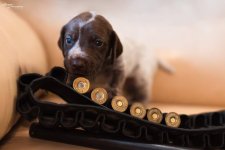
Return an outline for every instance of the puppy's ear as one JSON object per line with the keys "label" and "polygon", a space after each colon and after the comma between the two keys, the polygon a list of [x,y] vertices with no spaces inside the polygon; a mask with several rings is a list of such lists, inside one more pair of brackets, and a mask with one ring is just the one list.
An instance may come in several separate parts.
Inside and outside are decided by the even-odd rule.
{"label": "puppy's ear", "polygon": [[116,58],[117,58],[121,55],[123,51],[123,47],[118,36],[115,31],[112,31],[110,41],[110,45],[109,50],[107,55],[108,57],[109,62],[110,60],[110,64],[113,64],[115,62]]}
{"label": "puppy's ear", "polygon": [[64,26],[61,30],[60,36],[58,41],[58,45],[61,50],[63,51],[64,40],[65,32],[65,28]]}

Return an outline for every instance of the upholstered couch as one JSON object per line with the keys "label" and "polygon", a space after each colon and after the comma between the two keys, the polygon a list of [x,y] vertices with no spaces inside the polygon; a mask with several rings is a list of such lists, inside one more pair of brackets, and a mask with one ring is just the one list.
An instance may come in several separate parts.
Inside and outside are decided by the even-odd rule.
{"label": "upholstered couch", "polygon": [[[219,2],[210,7],[213,11],[207,9],[210,4],[206,3],[185,2],[181,3],[176,2],[166,5],[161,2],[145,1],[142,3],[135,1],[105,1],[98,0],[94,2],[72,1],[53,1],[49,0],[42,3],[35,1],[23,0],[25,1],[8,1],[0,3],[0,63],[1,67],[0,74],[0,136],[2,150],[11,149],[70,149],[79,148],[88,149],[88,148],[30,138],[28,134],[29,123],[22,121],[18,121],[20,117],[15,109],[15,103],[17,92],[16,81],[19,75],[31,72],[44,73],[54,66],[62,66],[62,58],[61,53],[57,45],[60,29],[66,22],[80,12],[90,10],[95,10],[99,13],[107,17],[119,34],[124,34],[124,31],[131,32],[135,38],[142,40],[142,46],[155,49],[159,57],[169,63],[177,70],[172,74],[168,74],[161,70],[157,70],[152,91],[152,99],[148,107],[157,107],[164,112],[174,111],[178,113],[194,114],[195,113],[220,110],[225,108],[225,68],[225,64],[224,60],[225,54],[225,16],[222,7]],[[202,6],[199,11],[197,6]],[[13,2],[13,6],[7,5]],[[127,41],[122,41],[125,45]]]}

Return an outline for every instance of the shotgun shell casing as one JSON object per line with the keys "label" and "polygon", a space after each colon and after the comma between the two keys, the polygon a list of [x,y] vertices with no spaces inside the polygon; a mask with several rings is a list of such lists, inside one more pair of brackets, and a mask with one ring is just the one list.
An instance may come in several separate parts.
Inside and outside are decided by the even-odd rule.
{"label": "shotgun shell casing", "polygon": [[152,109],[148,109],[147,112],[147,119],[152,122],[158,123],[162,123],[161,122],[163,118],[163,115],[161,111],[157,108],[150,108]]}
{"label": "shotgun shell casing", "polygon": [[105,103],[106,102],[108,98],[108,94],[106,90],[103,88],[95,88],[91,93],[91,99],[95,102],[101,105]]}
{"label": "shotgun shell casing", "polygon": [[121,112],[125,112],[127,110],[128,106],[128,100],[123,96],[116,96],[112,99],[111,104],[112,108],[116,111]]}
{"label": "shotgun shell casing", "polygon": [[144,118],[146,114],[146,110],[144,106],[140,103],[133,103],[130,108],[130,114],[135,117],[143,119]]}
{"label": "shotgun shell casing", "polygon": [[73,81],[73,85],[74,91],[75,89],[78,93],[82,94],[87,93],[90,87],[90,83],[89,80],[83,77],[79,77],[77,78]]}
{"label": "shotgun shell casing", "polygon": [[166,125],[172,127],[176,127],[176,128],[180,126],[181,121],[180,117],[177,113],[173,112],[169,112],[171,113],[166,114],[165,119]]}

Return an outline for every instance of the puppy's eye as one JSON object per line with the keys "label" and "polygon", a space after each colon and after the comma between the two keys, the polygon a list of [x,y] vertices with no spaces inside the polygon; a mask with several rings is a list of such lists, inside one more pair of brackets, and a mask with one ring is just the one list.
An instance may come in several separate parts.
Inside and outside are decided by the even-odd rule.
{"label": "puppy's eye", "polygon": [[96,39],[95,42],[96,46],[101,47],[103,45],[103,41],[100,39]]}
{"label": "puppy's eye", "polygon": [[66,35],[66,43],[68,44],[72,44],[73,43],[73,39],[72,39],[71,35]]}

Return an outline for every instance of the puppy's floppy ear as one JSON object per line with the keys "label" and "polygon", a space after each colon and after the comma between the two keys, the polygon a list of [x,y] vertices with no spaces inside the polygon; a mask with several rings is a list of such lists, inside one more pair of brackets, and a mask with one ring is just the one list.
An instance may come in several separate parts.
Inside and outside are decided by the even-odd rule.
{"label": "puppy's floppy ear", "polygon": [[58,45],[61,50],[63,51],[64,40],[65,36],[64,38],[65,34],[65,25],[61,30],[60,36],[58,41]]}
{"label": "puppy's floppy ear", "polygon": [[118,36],[115,31],[112,31],[110,38],[110,44],[109,49],[107,54],[109,62],[111,63],[109,64],[113,64],[115,62],[116,58],[117,58],[121,55],[123,51],[123,47]]}

